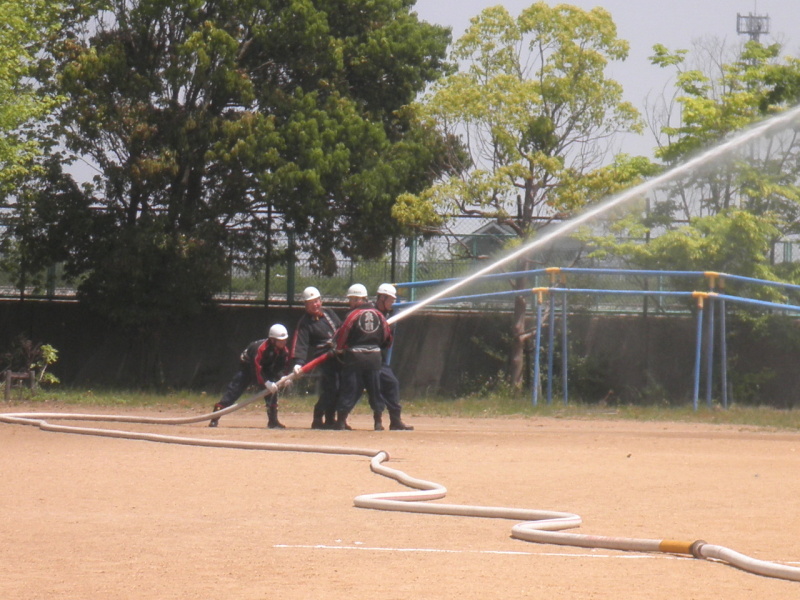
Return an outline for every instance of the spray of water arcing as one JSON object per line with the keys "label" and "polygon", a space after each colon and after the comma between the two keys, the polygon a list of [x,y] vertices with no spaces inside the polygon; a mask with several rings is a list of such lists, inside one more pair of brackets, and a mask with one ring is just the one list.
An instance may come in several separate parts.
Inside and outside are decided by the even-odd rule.
{"label": "spray of water arcing", "polygon": [[513,252],[492,263],[472,274],[438,291],[389,318],[390,323],[396,322],[463,287],[486,274],[533,250],[550,242],[554,239],[572,231],[598,216],[610,210],[659,187],[677,180],[701,166],[726,156],[744,145],[769,133],[786,127],[800,117],[800,105],[780,114],[765,120],[754,126],[739,133],[728,140],[710,149],[690,160],[636,186],[609,198],[583,213],[560,224],[549,232],[518,248]]}

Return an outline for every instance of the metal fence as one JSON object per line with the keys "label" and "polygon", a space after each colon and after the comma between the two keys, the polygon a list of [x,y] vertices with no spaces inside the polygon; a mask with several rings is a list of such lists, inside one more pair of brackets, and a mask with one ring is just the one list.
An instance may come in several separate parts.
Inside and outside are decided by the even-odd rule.
{"label": "metal fence", "polygon": [[[516,237],[508,228],[483,218],[458,217],[450,220],[447,229],[434,234],[393,239],[385,257],[375,260],[353,260],[339,255],[335,276],[322,277],[313,269],[310,256],[302,251],[286,252],[294,244],[285,231],[272,231],[268,238],[272,246],[261,250],[264,256],[284,256],[281,262],[254,267],[238,264],[236,256],[231,255],[232,268],[226,288],[219,291],[215,298],[218,302],[267,305],[296,304],[303,289],[309,285],[317,286],[327,299],[344,301],[345,290],[354,282],[364,283],[371,292],[382,282],[440,281],[461,278],[485,266],[502,254],[507,244]],[[596,269],[593,275],[573,273],[569,277],[569,286],[576,288],[584,287],[590,276],[592,287],[601,289],[670,291],[684,289],[676,286],[675,279],[656,275],[624,276],[601,270],[623,267],[618,262],[590,258],[590,247],[571,237],[565,236],[547,247],[526,256],[524,268],[534,270],[549,267],[574,267]],[[664,296],[638,298],[615,295],[575,295],[572,305],[590,311],[640,312],[644,311],[667,312],[684,309],[679,302]],[[77,294],[74,285],[64,279],[60,264],[47,269],[44,286],[27,286],[22,289],[15,285],[8,273],[0,269],[0,298],[26,297],[59,300],[72,299]],[[773,247],[773,263],[800,261],[800,242],[779,240]],[[479,294],[506,291],[521,283],[507,275],[477,283],[470,293]],[[535,287],[550,284],[549,277],[543,272],[525,277],[524,286]],[[480,310],[506,310],[509,306],[509,300],[494,299],[481,302]],[[404,299],[414,301],[421,292],[413,286],[406,288]],[[4,233],[5,225],[0,214],[0,235]],[[702,282],[686,283],[689,290]]]}

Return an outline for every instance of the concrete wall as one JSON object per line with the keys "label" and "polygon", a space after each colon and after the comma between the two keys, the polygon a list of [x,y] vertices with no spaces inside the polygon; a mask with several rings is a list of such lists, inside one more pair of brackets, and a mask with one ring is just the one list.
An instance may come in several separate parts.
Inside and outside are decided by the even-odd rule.
{"label": "concrete wall", "polygon": [[[240,351],[251,341],[265,336],[269,324],[282,321],[292,332],[302,308],[218,307],[191,321],[176,323],[161,332],[156,340],[145,342],[126,335],[91,315],[83,306],[77,303],[0,301],[0,352],[5,352],[19,333],[36,342],[49,343],[59,350],[59,360],[52,370],[66,386],[135,388],[154,386],[219,392],[235,370]],[[572,316],[569,321],[570,365],[570,397],[593,401],[688,401],[693,395],[695,320],[688,317]],[[392,363],[402,383],[404,396],[428,393],[450,395],[473,391],[505,370],[510,316],[499,314],[438,314],[416,314],[398,323]],[[740,386],[739,400],[791,407],[800,399],[800,371],[796,367],[796,350],[789,340],[776,342],[777,334],[753,336],[731,324],[729,337],[730,379]],[[560,377],[560,359],[556,356],[555,377]],[[703,383],[701,401],[706,397]]]}
{"label": "concrete wall", "polygon": [[254,308],[250,307],[236,308],[219,307],[189,321],[174,324],[160,333],[155,341],[144,341],[122,333],[109,324],[98,319],[78,303],[27,302],[0,302],[0,349],[5,349],[16,335],[22,334],[37,342],[47,343],[59,350],[59,360],[52,370],[65,385],[137,387],[159,383],[173,388],[218,389],[226,383],[236,368],[239,354],[250,341],[265,337],[270,323],[279,322],[294,323],[300,315],[300,310]]}

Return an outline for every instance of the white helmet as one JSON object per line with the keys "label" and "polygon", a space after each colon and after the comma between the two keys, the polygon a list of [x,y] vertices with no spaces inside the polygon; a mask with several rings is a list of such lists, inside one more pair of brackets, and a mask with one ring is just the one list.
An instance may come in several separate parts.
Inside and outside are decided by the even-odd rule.
{"label": "white helmet", "polygon": [[356,283],[351,285],[347,291],[347,297],[353,297],[366,298],[368,295],[366,287],[364,285],[359,283]]}
{"label": "white helmet", "polygon": [[302,298],[304,302],[316,299],[322,297],[319,291],[316,287],[310,286],[303,290],[302,294]]}
{"label": "white helmet", "polygon": [[396,287],[389,283],[383,283],[378,287],[377,292],[378,295],[386,295],[396,299],[397,295],[396,294]]}
{"label": "white helmet", "polygon": [[273,339],[282,340],[288,339],[288,332],[286,328],[281,324],[275,324],[270,327],[268,336]]}

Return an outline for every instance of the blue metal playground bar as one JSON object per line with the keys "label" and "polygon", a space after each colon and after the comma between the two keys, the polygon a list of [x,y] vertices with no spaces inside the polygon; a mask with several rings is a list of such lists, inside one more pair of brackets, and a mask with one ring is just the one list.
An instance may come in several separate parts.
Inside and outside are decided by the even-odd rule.
{"label": "blue metal playground bar", "polygon": [[[643,276],[706,277],[709,272],[699,271],[677,271],[643,270],[604,269],[548,267],[548,268],[488,274],[479,278],[480,281],[528,277],[550,274],[557,272],[581,274],[628,275]],[[396,283],[395,287],[410,289],[439,286],[461,280],[461,277],[430,280],[415,281]]]}
{"label": "blue metal playground bar", "polygon": [[[538,275],[560,273],[633,276],[658,276],[683,278],[688,277],[708,278],[715,286],[717,278],[720,282],[731,281],[756,284],[767,287],[775,287],[789,290],[800,291],[800,285],[754,278],[713,271],[676,271],[650,270],[599,268],[574,268],[551,267],[542,269],[489,274],[483,276],[478,280],[506,279],[524,277],[534,277]],[[463,278],[449,278],[433,280],[417,281],[395,283],[396,287],[409,289],[436,286],[457,281]]]}
{"label": "blue metal playground bar", "polygon": [[[547,350],[547,403],[552,404],[555,336],[555,294],[561,294],[561,341],[562,353],[561,376],[564,405],[568,404],[567,341],[567,295],[572,294],[662,296],[694,298],[697,302],[694,370],[693,375],[693,408],[698,409],[703,348],[703,328],[705,303],[709,305],[710,315],[706,345],[705,394],[708,407],[712,407],[712,397],[715,311],[719,322],[720,358],[722,403],[724,408],[728,408],[726,302],[730,302],[792,312],[800,312],[800,306],[771,302],[719,293],[714,291],[693,291],[618,290],[608,289],[553,287],[539,287],[530,289],[516,290],[440,298],[435,304],[478,301],[493,298],[500,298],[531,294],[534,298],[536,324],[532,371],[532,402],[534,406],[538,405],[539,390],[542,313],[544,302],[543,295],[548,294],[549,310]],[[800,290],[800,286],[708,271],[666,271],[599,269],[571,269],[551,268],[509,273],[487,275],[480,279],[492,279],[550,274],[552,283],[555,283],[555,275],[561,273],[615,274],[657,276],[700,277],[708,278],[711,290],[717,288],[717,278],[721,282],[725,279],[795,290]],[[397,287],[422,287],[445,283],[453,279],[422,282],[398,283]],[[398,302],[395,306],[399,311],[417,302]]]}
{"label": "blue metal playground bar", "polygon": [[[480,278],[481,281],[497,279],[505,279],[519,277],[534,277],[538,275],[547,273],[547,269],[532,270],[487,274]],[[448,278],[432,280],[428,280],[404,282],[395,284],[398,287],[407,289],[436,286],[454,282],[464,278],[458,277],[456,278]]]}
{"label": "blue metal playground bar", "polygon": [[746,283],[751,283],[767,287],[776,287],[789,290],[800,291],[800,285],[772,281],[753,278],[721,273],[717,273],[721,280],[725,280],[736,281]]}

